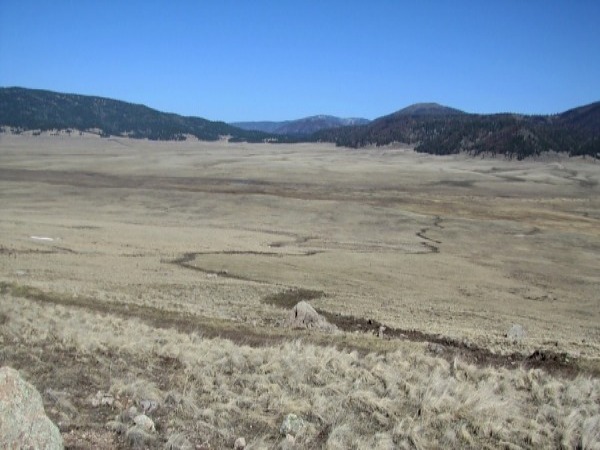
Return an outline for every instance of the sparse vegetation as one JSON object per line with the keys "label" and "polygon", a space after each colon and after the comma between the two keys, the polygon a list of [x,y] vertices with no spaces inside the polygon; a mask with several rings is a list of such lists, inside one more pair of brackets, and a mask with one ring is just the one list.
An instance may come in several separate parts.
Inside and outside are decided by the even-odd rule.
{"label": "sparse vegetation", "polygon": [[[131,405],[141,412],[144,400],[158,405],[151,415],[158,431],[148,439],[143,434],[114,435],[117,443],[142,440],[147,447],[158,448],[182,435],[195,446],[209,441],[212,447],[232,447],[236,437],[246,436],[250,448],[275,447],[283,438],[277,430],[284,416],[292,411],[306,422],[306,427],[295,438],[299,447],[348,448],[430,447],[435,446],[493,448],[505,445],[547,447],[588,448],[599,440],[600,380],[583,376],[567,381],[537,370],[479,368],[456,360],[452,362],[425,355],[417,349],[367,355],[293,341],[262,348],[243,347],[226,340],[215,340],[169,330],[154,329],[134,319],[119,318],[82,311],[73,315],[66,306],[40,304],[3,294],[2,310],[12,318],[1,330],[5,350],[2,363],[17,366],[42,386],[67,393],[68,403],[53,402],[50,411],[67,432],[82,421],[93,420],[92,428],[103,429],[107,422],[117,431]],[[82,369],[93,362],[94,370],[75,393],[65,385],[73,364]],[[115,404],[94,407],[89,400],[99,390],[105,390],[115,397]],[[48,373],[36,372],[44,366]]]}
{"label": "sparse vegetation", "polygon": [[[522,162],[504,159],[467,159],[462,156],[433,157],[403,149],[345,151],[326,145],[276,146],[194,142],[150,142],[113,138],[30,136],[2,136],[0,243],[0,364],[15,367],[41,392],[48,415],[60,428],[67,448],[232,448],[244,440],[247,448],[594,448],[600,439],[600,348],[597,324],[599,184],[598,161],[560,157]],[[338,329],[330,332],[289,327],[290,308],[303,299]],[[281,426],[291,413],[297,417],[288,428]]]}

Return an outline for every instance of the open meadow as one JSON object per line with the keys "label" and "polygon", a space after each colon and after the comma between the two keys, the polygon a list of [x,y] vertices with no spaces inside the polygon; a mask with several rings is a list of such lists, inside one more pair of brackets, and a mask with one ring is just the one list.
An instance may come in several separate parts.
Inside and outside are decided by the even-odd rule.
{"label": "open meadow", "polygon": [[[48,415],[58,425],[68,448],[233,448],[237,438],[244,437],[248,448],[600,448],[600,160],[551,155],[522,161],[485,157],[423,155],[399,146],[353,150],[325,144],[272,145],[219,142],[161,142],[93,136],[2,134],[0,138],[0,364],[14,367],[41,392]],[[306,300],[338,330],[298,329],[289,326],[290,310],[299,300]],[[153,419],[155,431],[134,426],[132,407]],[[279,430],[285,416],[296,413],[303,425],[293,430]]]}

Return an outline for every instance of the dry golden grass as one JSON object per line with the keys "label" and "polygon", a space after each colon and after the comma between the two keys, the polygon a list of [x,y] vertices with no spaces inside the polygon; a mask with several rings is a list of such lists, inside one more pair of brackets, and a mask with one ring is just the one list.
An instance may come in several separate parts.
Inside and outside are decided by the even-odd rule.
{"label": "dry golden grass", "polygon": [[[363,354],[297,341],[257,348],[237,345],[227,340],[202,338],[197,335],[150,327],[134,319],[125,319],[81,311],[74,315],[69,307],[38,303],[4,294],[1,311],[7,318],[2,330],[5,361],[24,362],[18,347],[44,348],[47,353],[56,353],[65,364],[71,359],[93,360],[95,385],[82,385],[76,394],[61,386],[60,376],[67,370],[59,365],[52,368],[45,383],[66,394],[66,401],[51,404],[53,414],[74,426],[81,418],[98,416],[113,420],[130,405],[138,405],[145,400],[158,403],[155,416],[158,433],[150,443],[155,445],[181,435],[195,445],[208,441],[215,448],[230,447],[238,436],[246,436],[250,448],[274,447],[285,440],[277,432],[285,414],[292,412],[306,420],[306,427],[295,439],[299,447],[350,448],[420,448],[444,447],[463,448],[533,447],[594,448],[600,440],[600,380],[586,376],[564,379],[537,370],[481,368],[455,360],[451,362],[426,355],[422,348],[409,346],[384,354]],[[105,391],[117,398],[118,406],[92,407],[90,400],[98,390]],[[22,371],[35,379],[35,368],[23,367]],[[92,429],[104,427],[103,422],[88,424]]]}
{"label": "dry golden grass", "polygon": [[[278,430],[286,413],[297,413],[307,424],[296,440],[296,448],[597,448],[600,437],[600,306],[600,164],[596,161],[555,157],[527,162],[418,155],[406,149],[345,150],[323,145],[279,146],[189,142],[165,143],[83,137],[0,136],[0,364],[14,365],[41,390],[49,412],[71,448],[148,446],[154,448],[232,447],[236,437],[245,436],[249,448],[291,447]],[[330,317],[384,324],[388,329],[387,340],[368,333],[319,333],[285,329],[286,310],[278,300],[283,292],[322,293],[310,302]],[[130,433],[127,410],[145,400],[156,401],[156,434]],[[515,343],[504,336],[513,322],[523,325],[528,336]],[[114,396],[114,405],[91,406],[97,391]],[[526,358],[538,350],[537,370]]]}

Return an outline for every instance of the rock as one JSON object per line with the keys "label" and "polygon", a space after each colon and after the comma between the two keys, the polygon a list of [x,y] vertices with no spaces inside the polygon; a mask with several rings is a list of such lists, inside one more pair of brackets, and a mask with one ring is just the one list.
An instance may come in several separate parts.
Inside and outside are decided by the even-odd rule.
{"label": "rock", "polygon": [[507,338],[512,341],[515,342],[519,342],[523,340],[526,336],[526,333],[524,329],[521,325],[517,324],[512,324],[510,328],[507,333]]}
{"label": "rock", "polygon": [[154,400],[142,400],[141,402],[140,400],[140,405],[144,413],[147,414],[151,413],[157,409],[158,407],[158,402]]}
{"label": "rock", "polygon": [[103,393],[102,391],[98,391],[95,396],[91,399],[92,406],[96,407],[101,406],[112,406],[114,403],[114,398],[111,394],[107,393]]}
{"label": "rock", "polygon": [[379,328],[378,333],[378,337],[382,339],[384,338],[384,333],[386,329],[386,327],[382,325]]}
{"label": "rock", "polygon": [[237,438],[234,444],[234,450],[244,450],[246,447],[246,442],[245,438],[241,437],[240,437],[238,438]]}
{"label": "rock", "polygon": [[287,321],[287,326],[294,328],[300,328],[317,329],[323,331],[333,331],[337,329],[334,325],[327,322],[327,320],[317,313],[315,309],[308,303],[304,301],[302,301],[295,305],[290,314]]}
{"label": "rock", "polygon": [[304,423],[303,419],[294,414],[288,414],[285,418],[280,428],[280,434],[284,436],[290,435],[295,437],[304,427]]}
{"label": "rock", "polygon": [[128,423],[133,422],[135,417],[139,415],[139,413],[136,407],[135,406],[131,406],[126,410],[122,411],[118,418],[118,420],[120,420],[124,423]]}
{"label": "rock", "polygon": [[436,355],[442,355],[445,353],[445,349],[442,345],[435,343],[429,343],[427,347],[430,352]]}
{"label": "rock", "polygon": [[144,448],[146,445],[155,440],[154,436],[150,433],[146,431],[143,427],[136,425],[126,431],[126,436],[131,446],[135,448]]}
{"label": "rock", "polygon": [[144,414],[141,414],[136,416],[133,420],[136,426],[137,426],[143,429],[144,431],[149,432],[154,432],[155,430],[155,426],[153,421],[149,417]]}
{"label": "rock", "polygon": [[44,409],[40,393],[30,384],[20,377],[19,372],[9,367],[1,367],[0,372],[0,448],[19,449],[63,449],[63,441],[58,428],[46,415]]}

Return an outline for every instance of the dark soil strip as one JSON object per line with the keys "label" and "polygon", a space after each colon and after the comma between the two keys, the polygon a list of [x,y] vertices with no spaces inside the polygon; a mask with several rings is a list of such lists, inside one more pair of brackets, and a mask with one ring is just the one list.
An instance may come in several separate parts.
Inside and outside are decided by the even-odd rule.
{"label": "dark soil strip", "polygon": [[439,244],[442,242],[428,237],[425,234],[428,232],[429,228],[423,228],[418,232],[416,234],[417,236],[425,240],[433,242]]}
{"label": "dark soil strip", "polygon": [[[386,327],[381,323],[374,320],[336,314],[320,310],[316,311],[326,318],[330,323],[334,324],[340,329],[347,332],[354,332],[358,331],[377,335],[384,326],[383,334],[385,338],[404,339],[416,342],[427,342],[431,344],[429,350],[437,356],[443,357],[451,361],[457,356],[464,360],[479,366],[505,367],[512,368],[520,366],[527,368],[539,368],[551,373],[559,373],[566,376],[575,377],[581,370],[576,364],[570,362],[566,353],[559,353],[537,350],[530,355],[515,353],[504,355],[495,354],[486,349],[465,341],[460,341],[439,335],[431,334],[415,330],[406,330]],[[595,370],[593,375],[600,375],[600,371]]]}
{"label": "dark soil strip", "polygon": [[[479,366],[488,366],[513,368],[521,366],[525,368],[539,368],[551,373],[558,373],[564,376],[573,377],[583,370],[573,362],[569,361],[566,353],[557,353],[537,350],[530,355],[515,353],[507,355],[499,355],[468,342],[455,340],[444,336],[431,334],[415,330],[406,330],[386,327],[381,323],[374,320],[332,313],[318,309],[316,311],[341,330],[349,333],[360,332],[378,335],[380,330],[384,328],[383,334],[385,339],[402,339],[417,342],[426,342],[431,344],[429,350],[437,356],[443,357],[450,361],[458,356],[462,359]],[[307,301],[325,296],[324,292],[298,288],[300,289],[291,289],[265,297],[263,302],[287,309],[291,309],[294,305],[303,300]],[[589,370],[593,375],[600,376],[600,370]]]}
{"label": "dark soil strip", "polygon": [[183,268],[194,270],[207,274],[213,274],[222,277],[254,282],[261,283],[266,283],[267,281],[249,278],[241,275],[233,274],[223,270],[217,271],[200,267],[193,264],[198,256],[209,255],[250,255],[280,258],[287,256],[296,257],[303,257],[312,256],[323,252],[320,251],[311,250],[303,253],[293,254],[285,254],[274,252],[242,251],[227,251],[205,252],[189,252],[180,257],[170,262]]}
{"label": "dark soil strip", "polygon": [[201,254],[196,252],[190,252],[186,253],[181,257],[171,261],[170,262],[183,268],[188,269],[194,270],[200,272],[211,275],[216,275],[222,277],[241,280],[248,281],[257,281],[239,275],[231,274],[227,271],[222,270],[220,271],[211,270],[196,266],[192,264],[195,260],[197,256]]}
{"label": "dark soil strip", "polygon": [[[364,353],[370,352],[368,348],[350,344],[331,336],[325,339],[315,333],[296,331],[292,334],[283,329],[268,328],[268,332],[245,324],[211,318],[197,316],[141,305],[97,301],[92,298],[75,298],[55,293],[48,293],[33,287],[19,285],[12,283],[0,282],[0,294],[8,294],[42,303],[48,303],[83,309],[105,315],[111,315],[129,319],[139,319],[153,327],[163,329],[174,329],[180,332],[189,333],[195,332],[206,338],[221,338],[228,339],[241,345],[259,347],[279,344],[285,340],[302,338],[316,345],[338,346]],[[406,339],[411,341],[431,343],[430,349],[435,355],[451,361],[457,356],[479,366],[539,368],[551,373],[573,378],[582,372],[594,376],[600,376],[599,367],[581,367],[571,360],[567,360],[567,354],[548,352],[537,350],[527,357],[520,354],[498,355],[469,343],[457,341],[438,335],[427,334],[416,330],[404,330],[385,327],[384,335],[388,339]],[[352,333],[358,331],[370,334],[377,334],[382,324],[373,320],[335,314],[326,311],[316,310],[341,330]],[[297,299],[305,300],[317,298],[320,291],[297,289],[291,289],[275,296],[266,297],[265,301],[282,307]]]}
{"label": "dark soil strip", "polygon": [[7,255],[10,257],[15,257],[20,254],[62,254],[66,253],[75,254],[79,253],[69,248],[57,246],[52,246],[48,249],[24,249],[22,250],[6,248],[7,247],[0,246],[0,255]]}
{"label": "dark soil strip", "polygon": [[428,253],[439,253],[439,248],[427,242],[422,242],[421,244],[425,247],[429,249],[431,251]]}
{"label": "dark soil strip", "polygon": [[284,330],[278,331],[274,330],[268,334],[248,325],[228,321],[165,310],[149,306],[143,306],[130,303],[103,302],[92,298],[79,297],[75,298],[70,296],[46,292],[33,287],[19,285],[11,283],[0,282],[0,294],[8,294],[42,303],[48,303],[70,307],[79,308],[105,315],[112,315],[128,319],[140,319],[154,328],[165,329],[175,329],[181,332],[188,333],[195,332],[207,338],[223,337],[243,345],[260,346],[276,344],[286,337]]}

